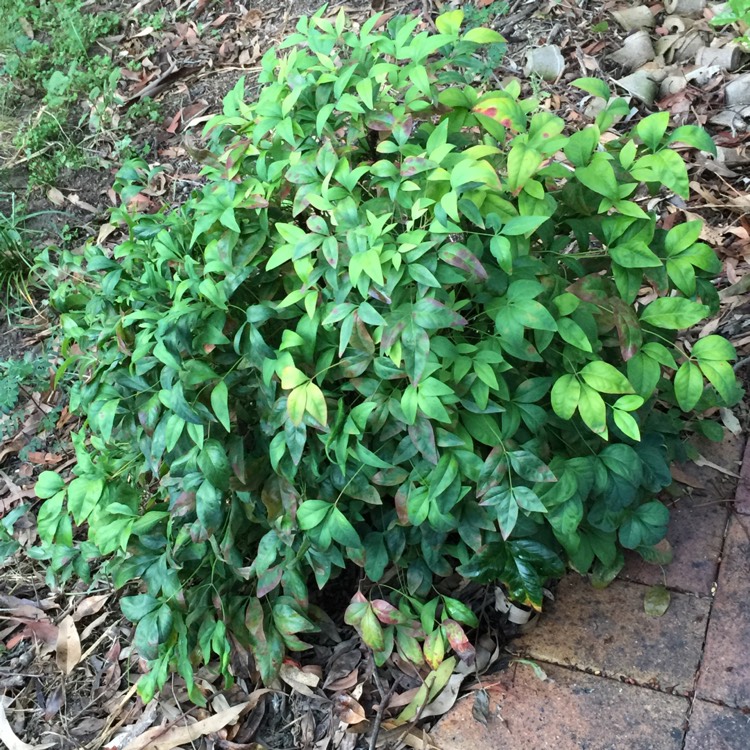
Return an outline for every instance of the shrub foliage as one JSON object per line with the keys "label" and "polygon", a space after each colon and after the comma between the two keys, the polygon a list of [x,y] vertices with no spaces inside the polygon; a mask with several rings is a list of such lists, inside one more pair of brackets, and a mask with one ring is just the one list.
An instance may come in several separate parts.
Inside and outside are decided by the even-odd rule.
{"label": "shrub foliage", "polygon": [[[309,584],[326,587],[350,564],[360,566],[379,598],[356,594],[345,614],[382,663],[392,652],[437,670],[450,647],[463,659],[472,655],[464,630],[477,622],[466,605],[435,593],[434,583],[452,574],[501,583],[516,602],[540,608],[545,580],[571,567],[604,583],[618,573],[626,547],[655,560],[668,512],[655,496],[670,481],[669,464],[685,427],[716,434],[704,411],[737,400],[730,343],[711,335],[689,347],[677,334],[706,318],[719,304],[711,279],[720,269],[714,252],[699,240],[700,222],[683,223],[665,231],[634,198],[662,187],[686,197],[689,184],[677,141],[710,151],[714,144],[698,127],[667,132],[668,113],[647,116],[626,136],[603,135],[629,108],[600,81],[582,78],[577,85],[604,100],[596,121],[567,136],[564,121],[521,96],[517,83],[487,93],[473,83],[479,45],[501,41],[487,28],[461,32],[462,13],[455,10],[437,19],[438,33],[417,32],[418,19],[373,17],[358,30],[316,14],[264,59],[258,100],[248,105],[240,81],[209,128],[213,153],[205,186],[181,206],[149,216],[118,211],[130,234],[112,253],[91,242],[82,256],[66,255],[53,303],[63,312],[65,364],[81,376],[70,406],[87,417],[88,433],[78,434],[74,480],[46,472],[39,480],[41,549],[54,575],[86,575],[90,561],[103,557],[117,587],[136,581],[140,589],[122,599],[123,614],[136,623],[135,644],[152,669],[140,685],[148,698],[176,668],[199,701],[192,669],[216,656],[228,677],[231,639],[251,650],[264,681],[272,680],[287,650],[301,651],[327,615],[310,603]],[[146,166],[130,165],[117,178],[125,202],[137,190]],[[74,528],[85,524],[89,541],[75,541]]]}

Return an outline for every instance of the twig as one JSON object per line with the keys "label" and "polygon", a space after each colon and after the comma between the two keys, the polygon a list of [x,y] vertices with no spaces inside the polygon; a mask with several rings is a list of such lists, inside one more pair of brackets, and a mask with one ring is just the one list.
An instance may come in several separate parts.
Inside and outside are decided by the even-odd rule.
{"label": "twig", "polygon": [[502,34],[506,34],[521,21],[538,9],[537,3],[530,3],[524,8],[506,18],[503,24],[497,30]]}
{"label": "twig", "polygon": [[733,368],[735,372],[739,370],[750,362],[750,356],[748,356],[741,359],[736,363],[734,364]]}
{"label": "twig", "polygon": [[377,674],[377,666],[372,673],[381,696],[381,699],[378,706],[375,719],[372,726],[372,730],[368,745],[368,750],[376,750],[378,736],[383,719],[391,698],[397,687],[400,683],[400,679],[397,677],[386,693],[383,695],[382,685]]}

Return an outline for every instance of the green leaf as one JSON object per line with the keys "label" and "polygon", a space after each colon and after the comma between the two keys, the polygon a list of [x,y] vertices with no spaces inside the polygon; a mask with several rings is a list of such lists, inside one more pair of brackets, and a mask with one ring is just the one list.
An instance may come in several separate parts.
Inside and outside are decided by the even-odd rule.
{"label": "green leaf", "polygon": [[332,504],[321,500],[313,499],[304,501],[299,507],[297,513],[297,523],[302,530],[309,530],[317,527],[322,524],[333,507]]}
{"label": "green leaf", "polygon": [[514,236],[525,235],[536,230],[545,222],[550,218],[546,216],[519,216],[510,218],[502,228],[502,234],[506,236]]}
{"label": "green leaf", "polygon": [[736,351],[734,347],[728,340],[721,336],[717,335],[710,335],[698,340],[694,345],[692,351],[692,356],[700,362],[730,361],[736,359]]}
{"label": "green leaf", "polygon": [[660,617],[664,615],[670,606],[671,600],[671,595],[664,585],[657,585],[649,588],[644,596],[644,610],[647,615],[651,617]]}
{"label": "green leaf", "polygon": [[628,378],[639,395],[644,398],[648,398],[652,395],[661,375],[661,369],[658,362],[650,356],[645,353],[639,353],[627,361],[627,368]]}
{"label": "green leaf", "polygon": [[716,156],[717,152],[716,146],[712,138],[703,128],[693,125],[685,125],[677,128],[673,131],[668,140],[669,144],[680,142],[684,143],[688,145]]}
{"label": "green leaf", "polygon": [[126,618],[132,622],[136,623],[161,606],[161,602],[154,597],[147,594],[138,594],[140,595],[122,597],[119,602],[121,611]]}
{"label": "green leaf", "polygon": [[579,78],[571,82],[571,85],[593,95],[604,99],[605,101],[610,99],[611,95],[611,91],[607,85],[603,80],[589,77]]}
{"label": "green leaf", "polygon": [[52,497],[65,487],[64,480],[56,472],[50,471],[43,471],[39,476],[34,488],[35,494],[41,499],[47,499]]}
{"label": "green leaf", "polygon": [[201,524],[210,534],[218,530],[222,523],[224,517],[223,504],[223,493],[208,481],[204,481],[199,488],[196,494],[196,513]]}
{"label": "green leaf", "polygon": [[562,419],[567,420],[571,419],[578,406],[581,393],[581,385],[574,375],[568,374],[560,377],[555,383],[551,391],[551,404],[554,412]]}
{"label": "green leaf", "polygon": [[591,343],[583,330],[579,325],[569,318],[564,318],[557,319],[557,325],[560,335],[564,341],[586,352],[593,352]]}
{"label": "green leaf", "polygon": [[232,474],[231,466],[224,446],[218,440],[212,439],[206,440],[198,458],[198,465],[204,476],[213,486],[223,491],[229,490],[229,480]]}
{"label": "green leaf", "polygon": [[700,220],[695,220],[676,225],[667,233],[665,241],[665,248],[667,256],[673,257],[678,255],[692,246],[698,240],[703,229],[704,223]]}
{"label": "green leaf", "polygon": [[464,10],[457,9],[452,11],[447,12],[440,15],[435,19],[435,25],[438,31],[442,34],[451,35],[455,35],[459,33],[464,19]]}
{"label": "green leaf", "polygon": [[613,413],[613,419],[618,428],[628,437],[636,441],[640,441],[641,437],[640,433],[640,429],[634,417],[629,413],[615,409]]}
{"label": "green leaf", "polygon": [[611,394],[632,393],[634,389],[626,377],[618,370],[613,366],[603,361],[595,361],[587,364],[579,373],[581,377],[587,385],[599,392]]}
{"label": "green leaf", "polygon": [[714,387],[725,402],[730,404],[737,400],[735,395],[739,390],[736,377],[732,367],[728,362],[701,360],[699,364],[700,369],[705,376]]}
{"label": "green leaf", "polygon": [[498,525],[503,539],[507,540],[515,527],[518,519],[519,509],[517,502],[512,492],[507,489],[496,488],[487,493],[484,504],[492,504],[495,512]]}
{"label": "green leaf", "polygon": [[572,164],[577,167],[581,167],[587,165],[590,161],[593,153],[599,144],[600,138],[600,133],[598,128],[592,125],[572,133],[563,149],[565,154]]}
{"label": "green leaf", "polygon": [[231,432],[231,425],[228,404],[228,389],[224,380],[220,380],[213,388],[211,394],[211,406],[216,417],[227,432]]}
{"label": "green leaf", "polygon": [[578,404],[579,413],[584,423],[594,432],[606,440],[608,436],[608,432],[606,422],[606,405],[604,401],[597,391],[587,385],[583,385],[581,389],[580,398]]}
{"label": "green leaf", "polygon": [[298,386],[291,391],[287,398],[287,411],[293,424],[296,426],[302,423],[307,406],[307,386]]}
{"label": "green leaf", "polygon": [[482,27],[477,27],[467,31],[462,38],[462,40],[474,43],[483,44],[502,43],[506,41],[504,37],[494,30]]}
{"label": "green leaf", "polygon": [[[507,159],[507,177],[508,189],[514,194],[518,193],[536,173],[545,158],[541,153],[522,142],[516,142],[509,151]],[[536,219],[542,217],[515,217],[519,219],[531,218]],[[503,231],[504,234],[510,234],[506,226]],[[526,231],[519,232],[514,230],[516,234],[522,234]]]}
{"label": "green leaf", "polygon": [[77,525],[86,520],[100,499],[104,490],[104,480],[99,478],[91,478],[83,476],[72,480],[68,488],[68,507]]}
{"label": "green leaf", "polygon": [[655,327],[673,330],[680,330],[689,328],[701,321],[711,312],[707,306],[681,297],[670,297],[655,299],[641,312],[641,321],[649,324]]}
{"label": "green leaf", "polygon": [[358,534],[351,523],[342,512],[339,508],[334,506],[326,522],[326,527],[332,538],[341,544],[348,547],[361,547],[362,543]]}
{"label": "green leaf", "polygon": [[383,649],[384,645],[384,638],[383,629],[371,607],[368,605],[360,622],[359,629],[363,640],[365,644],[375,651],[379,651]]}
{"label": "green leaf", "polygon": [[704,383],[703,376],[699,367],[689,361],[685,361],[680,367],[674,377],[674,386],[675,396],[682,411],[687,412],[691,411],[696,405],[702,396],[704,388]]}
{"label": "green leaf", "polygon": [[449,616],[458,622],[469,627],[476,627],[478,624],[478,620],[475,614],[468,606],[456,599],[443,595],[442,599],[446,610]]}
{"label": "green leaf", "polygon": [[632,241],[627,243],[610,248],[609,253],[614,261],[625,268],[657,268],[662,266],[662,262],[660,258],[653,253],[644,242]]}
{"label": "green leaf", "polygon": [[636,133],[644,143],[648,146],[651,151],[656,151],[668,127],[670,115],[668,111],[653,113],[641,120],[636,127]]}
{"label": "green leaf", "polygon": [[327,406],[325,397],[322,391],[314,382],[310,381],[305,387],[306,392],[305,409],[320,425],[327,426]]}

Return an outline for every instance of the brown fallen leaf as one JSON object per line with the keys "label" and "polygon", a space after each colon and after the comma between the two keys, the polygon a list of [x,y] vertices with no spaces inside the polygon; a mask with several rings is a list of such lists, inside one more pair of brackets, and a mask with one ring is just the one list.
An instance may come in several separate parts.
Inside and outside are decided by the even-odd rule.
{"label": "brown fallen leaf", "polygon": [[333,704],[333,709],[336,716],[340,721],[348,725],[357,724],[366,720],[365,710],[360,703],[350,696],[345,694],[339,694],[334,697]]}
{"label": "brown fallen leaf", "polygon": [[245,702],[232,707],[206,719],[197,722],[188,726],[158,727],[150,729],[126,746],[123,750],[172,750],[180,745],[192,743],[197,739],[220,730],[236,721],[249,704]]}
{"label": "brown fallen leaf", "polygon": [[79,662],[81,658],[81,641],[73,617],[68,615],[60,622],[56,650],[56,661],[58,666],[65,675],[69,674]]}
{"label": "brown fallen leaf", "polygon": [[309,697],[314,695],[312,688],[317,687],[320,681],[320,677],[302,670],[290,662],[284,662],[281,667],[279,674],[280,678],[296,691]]}
{"label": "brown fallen leaf", "polygon": [[701,480],[692,476],[686,471],[676,464],[672,464],[670,468],[673,479],[682,484],[698,489],[705,490],[706,486]]}
{"label": "brown fallen leaf", "polygon": [[109,593],[87,597],[78,604],[73,615],[73,619],[76,623],[83,618],[96,614],[102,609],[109,597]]}

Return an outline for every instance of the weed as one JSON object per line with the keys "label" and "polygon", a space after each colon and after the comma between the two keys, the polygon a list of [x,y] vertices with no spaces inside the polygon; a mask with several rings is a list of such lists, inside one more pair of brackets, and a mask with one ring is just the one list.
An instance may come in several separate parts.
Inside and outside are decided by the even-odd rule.
{"label": "weed", "polygon": [[[120,78],[119,66],[107,55],[97,53],[96,40],[118,28],[119,20],[115,13],[88,13],[80,0],[43,1],[34,4],[29,0],[0,0],[0,16],[5,22],[0,32],[0,111],[17,110],[26,114],[12,141],[17,151],[29,162],[30,186],[54,183],[60,171],[66,168],[80,168],[90,161],[82,142],[92,141],[112,127],[117,85]],[[141,117],[154,121],[159,117],[157,105],[149,102],[131,108],[120,126],[124,129],[131,126]],[[148,19],[155,28],[164,23],[163,11]],[[89,133],[83,137],[84,125]]]}
{"label": "weed", "polygon": [[734,40],[739,44],[743,46],[746,50],[750,50],[750,0],[728,0],[728,2],[723,4],[722,9],[715,17],[711,19],[711,24],[717,26],[723,26],[735,24],[740,28],[741,34]]}

